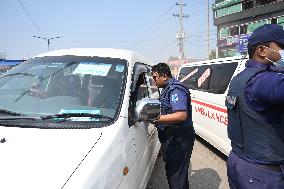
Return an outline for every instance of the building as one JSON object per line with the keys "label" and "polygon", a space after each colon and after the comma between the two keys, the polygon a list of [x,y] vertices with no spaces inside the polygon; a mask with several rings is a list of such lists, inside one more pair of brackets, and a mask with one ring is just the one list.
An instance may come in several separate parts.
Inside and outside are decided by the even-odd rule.
{"label": "building", "polygon": [[14,60],[0,59],[0,75],[13,67],[23,62],[24,61],[26,60]]}
{"label": "building", "polygon": [[192,62],[201,61],[198,59],[186,59],[182,62],[184,63],[182,63],[180,59],[176,58],[176,59],[174,58],[172,59],[170,59],[167,63],[169,66],[173,75],[173,77],[176,77],[178,74],[179,69],[181,65],[184,64]]}
{"label": "building", "polygon": [[214,25],[217,26],[217,45],[218,53],[219,57],[225,57],[238,55],[243,54],[247,54],[247,39],[256,28],[267,23],[284,25],[284,0],[216,0],[212,6],[214,18]]}

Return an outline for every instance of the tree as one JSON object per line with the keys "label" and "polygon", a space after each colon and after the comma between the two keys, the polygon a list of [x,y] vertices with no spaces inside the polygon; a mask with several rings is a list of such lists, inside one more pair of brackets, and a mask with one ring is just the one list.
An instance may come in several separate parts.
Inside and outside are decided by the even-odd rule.
{"label": "tree", "polygon": [[214,50],[211,50],[209,57],[210,60],[213,59],[217,58],[216,57],[216,49],[212,49]]}

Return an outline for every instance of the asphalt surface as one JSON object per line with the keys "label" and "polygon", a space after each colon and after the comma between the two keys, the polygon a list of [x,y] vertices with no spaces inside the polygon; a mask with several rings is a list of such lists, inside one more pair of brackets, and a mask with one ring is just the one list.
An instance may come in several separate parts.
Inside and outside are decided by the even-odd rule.
{"label": "asphalt surface", "polygon": [[[227,179],[226,162],[227,157],[213,147],[201,138],[197,137],[195,141],[190,164],[189,169],[189,180],[191,189],[227,189],[229,188]],[[169,189],[167,181],[166,174],[164,168],[164,163],[161,155],[159,155],[155,164],[154,170],[153,170],[151,178],[148,184],[147,189]]]}

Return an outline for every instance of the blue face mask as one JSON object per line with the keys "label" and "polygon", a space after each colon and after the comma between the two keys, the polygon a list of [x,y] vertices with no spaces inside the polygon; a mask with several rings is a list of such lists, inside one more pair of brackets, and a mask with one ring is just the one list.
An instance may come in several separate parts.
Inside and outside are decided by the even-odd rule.
{"label": "blue face mask", "polygon": [[279,60],[273,63],[276,67],[281,68],[283,68],[284,66],[284,50],[279,50],[279,53],[281,57]]}

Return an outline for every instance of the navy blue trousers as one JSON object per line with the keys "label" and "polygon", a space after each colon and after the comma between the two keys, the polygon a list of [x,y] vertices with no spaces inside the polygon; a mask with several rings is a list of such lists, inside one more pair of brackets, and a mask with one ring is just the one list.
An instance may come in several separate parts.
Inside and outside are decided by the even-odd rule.
{"label": "navy blue trousers", "polygon": [[258,166],[241,158],[237,155],[235,153],[231,152],[228,158],[227,163],[227,172],[230,189],[284,189],[284,167],[280,167],[282,168],[282,172],[274,171],[264,168]]}
{"label": "navy blue trousers", "polygon": [[172,141],[168,144],[162,143],[163,158],[165,162],[165,168],[168,182],[170,189],[189,189],[188,172],[190,160],[193,148],[194,142],[194,138],[191,140],[186,139],[182,139],[179,141]]}

